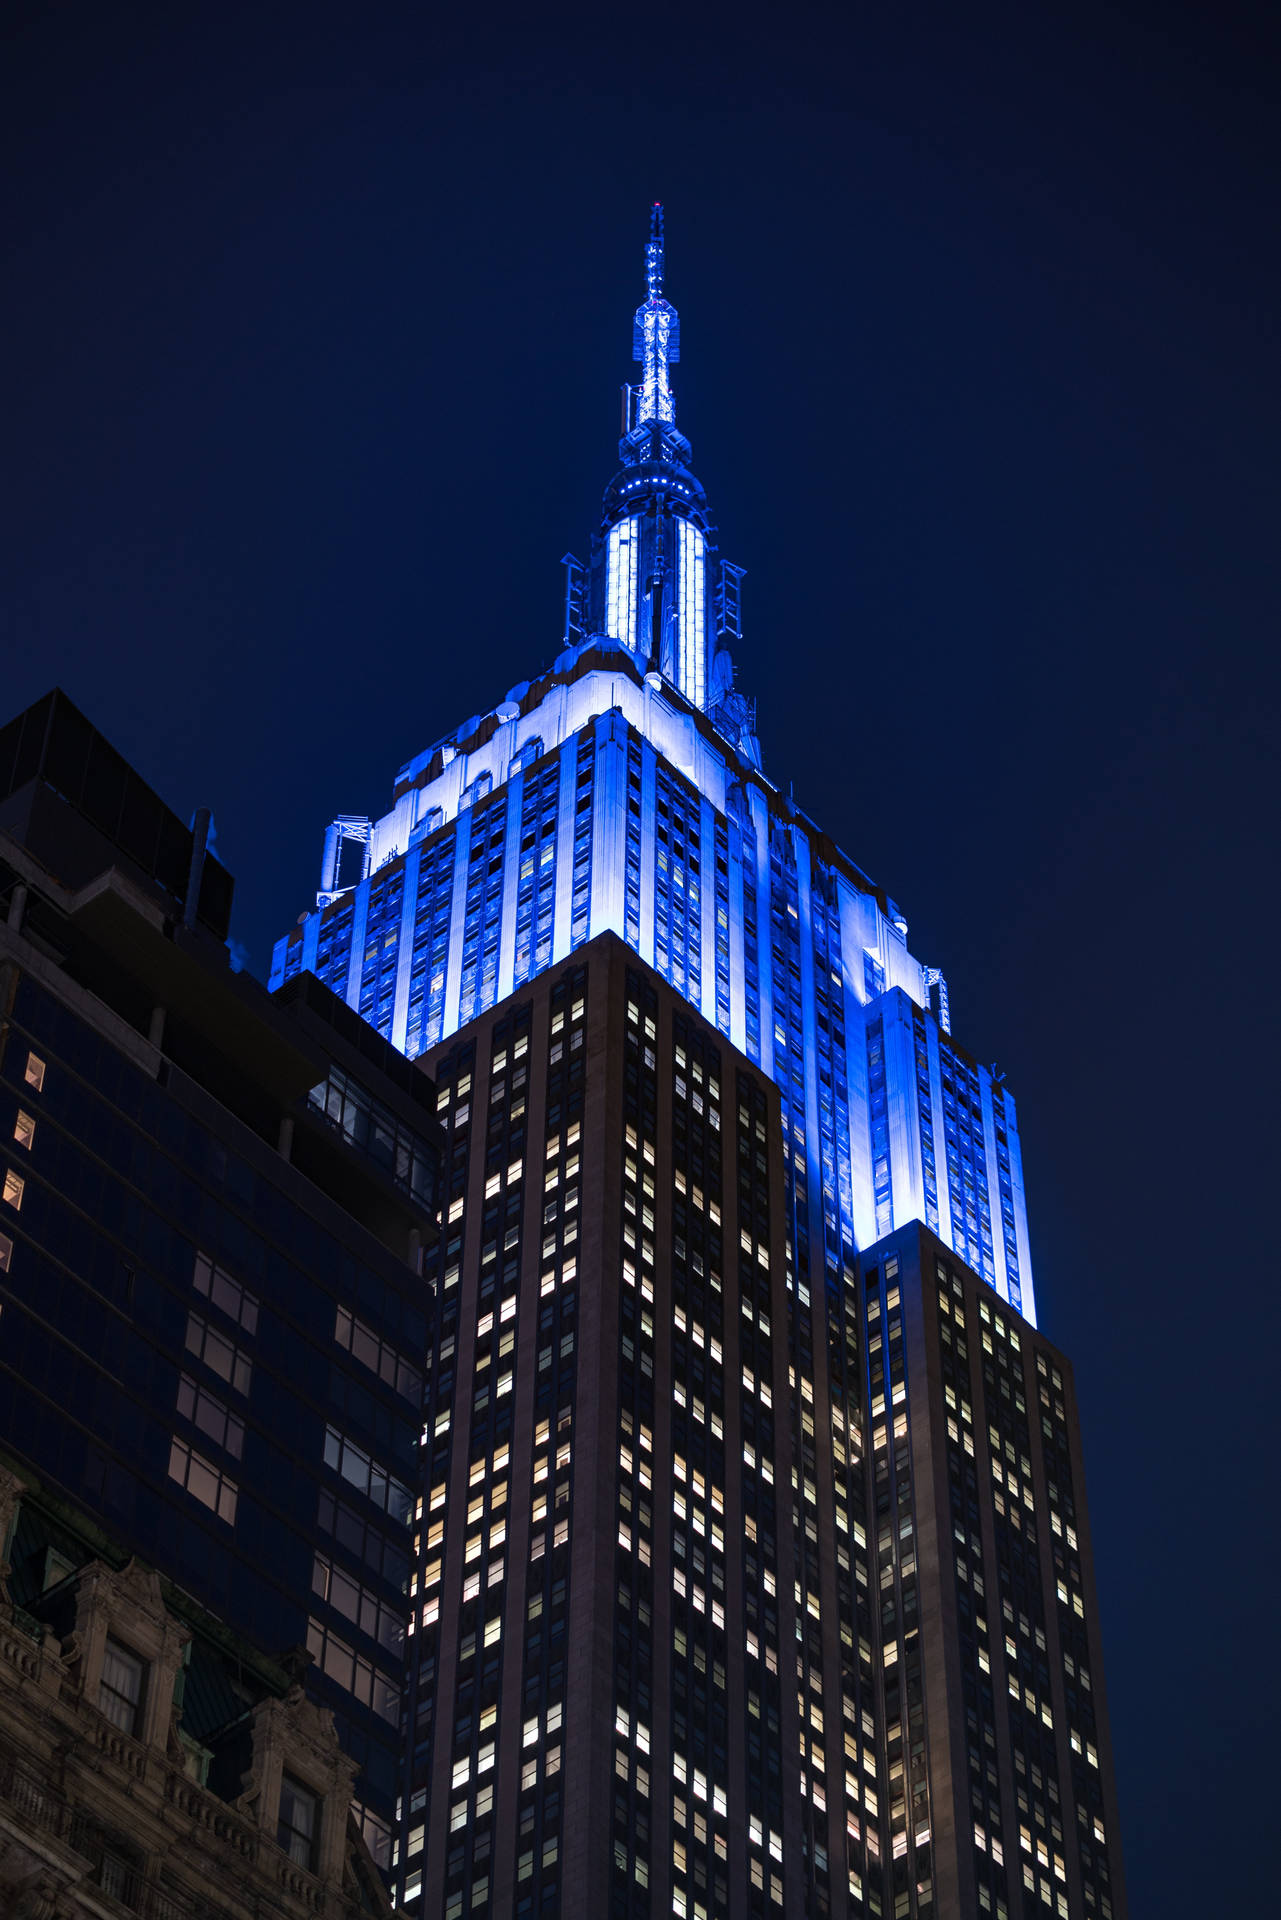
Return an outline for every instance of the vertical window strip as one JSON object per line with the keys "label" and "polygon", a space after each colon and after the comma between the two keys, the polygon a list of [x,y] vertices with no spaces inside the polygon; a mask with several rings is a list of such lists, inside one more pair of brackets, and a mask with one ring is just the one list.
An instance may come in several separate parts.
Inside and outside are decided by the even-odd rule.
{"label": "vertical window strip", "polygon": [[952,1215],[952,1242],[955,1251],[991,1283],[995,1277],[980,1088],[977,1073],[949,1045],[940,1041],[940,1060],[942,1071],[945,1141]]}
{"label": "vertical window strip", "polygon": [[638,567],[639,519],[633,516],[610,527],[608,542],[606,622],[608,633],[630,648],[636,645],[636,588]]}
{"label": "vertical window strip", "polygon": [[614,1471],[617,1529],[615,1564],[614,1675],[615,1749],[613,1763],[614,1832],[612,1913],[635,1920],[650,1912],[649,1882],[654,1846],[650,1738],[652,1709],[650,1687],[654,1658],[653,1601],[655,1391],[652,1360],[654,1285],[653,1202],[657,1136],[657,994],[636,972],[627,971],[626,1070],[623,1095],[624,1147],[621,1166],[624,1207],[620,1250],[624,1280],[619,1323],[617,1466]]}
{"label": "vertical window strip", "polygon": [[472,832],[468,862],[459,1021],[460,1026],[493,1004],[496,996],[505,857],[506,793],[501,790],[493,799],[473,809]]}
{"label": "vertical window strip", "polygon": [[551,963],[555,891],[559,774],[559,759],[552,761],[539,776],[527,780],[522,805],[516,921],[514,981],[519,986]]}
{"label": "vertical window strip", "polygon": [[697,1006],[701,993],[701,808],[698,794],[690,784],[661,765],[657,768],[655,838],[655,968],[681,993]]}
{"label": "vertical window strip", "polygon": [[718,814],[715,821],[714,835],[715,883],[714,891],[715,935],[716,1021],[721,1032],[728,1035],[730,1030],[729,854],[728,822]]}
{"label": "vertical window strip", "polygon": [[354,901],[349,895],[344,902],[327,914],[323,914],[318,942],[315,970],[318,978],[345,1000],[353,929]]}
{"label": "vertical window strip", "polygon": [[449,952],[456,831],[452,828],[439,839],[424,845],[420,860],[411,961],[409,1001],[405,1051],[410,1058],[437,1044],[441,1037]]}
{"label": "vertical window strip", "polygon": [[680,687],[686,698],[701,709],[706,703],[705,642],[705,540],[702,531],[682,518],[678,523],[678,596],[680,631]]}
{"label": "vertical window strip", "polygon": [[629,731],[627,771],[627,807],[626,820],[624,933],[626,941],[638,951],[640,946],[641,836],[643,764],[641,740]]}
{"label": "vertical window strip", "polygon": [[1004,1097],[995,1086],[992,1094],[995,1120],[998,1185],[1008,1289],[1011,1303],[1021,1310],[1021,1286],[1016,1224]]}
{"label": "vertical window strip", "polygon": [[742,846],[745,1007],[745,1031],[747,1056],[757,1065],[761,1061],[760,1007],[759,932],[755,831],[749,820],[745,818],[740,823]]}
{"label": "vertical window strip", "polygon": [[390,1033],[397,970],[404,881],[403,864],[371,883],[367,916],[358,1005],[360,1015],[387,1037]]}
{"label": "vertical window strip", "polygon": [[869,1101],[869,1126],[877,1238],[892,1231],[892,1179],[889,1153],[887,1092],[883,1024],[879,1018],[868,1025],[867,1044]]}
{"label": "vertical window strip", "polygon": [[939,1228],[939,1218],[932,1101],[926,1033],[923,1014],[914,1008],[914,1049],[916,1073],[920,1142],[927,1228],[937,1233]]}
{"label": "vertical window strip", "polygon": [[571,915],[571,948],[580,945],[589,937],[595,759],[596,745],[594,727],[589,727],[578,742],[574,811],[573,876]]}

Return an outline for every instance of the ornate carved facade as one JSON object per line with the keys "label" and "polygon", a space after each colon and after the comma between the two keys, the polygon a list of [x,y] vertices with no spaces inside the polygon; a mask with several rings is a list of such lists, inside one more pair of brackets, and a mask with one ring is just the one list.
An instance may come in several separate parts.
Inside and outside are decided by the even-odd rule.
{"label": "ornate carved facade", "polygon": [[69,1568],[63,1552],[45,1543],[47,1528],[19,1525],[22,1483],[0,1467],[0,1538],[7,1542],[0,1574],[0,1915],[5,1920],[77,1920],[131,1912],[156,1920],[299,1920],[308,1915],[348,1920],[391,1912],[384,1889],[350,1813],[356,1765],[339,1746],[331,1715],[307,1700],[296,1682],[277,1698],[260,1684],[261,1662],[222,1632],[214,1644],[168,1606],[160,1577],[134,1559],[118,1569],[97,1558]]}

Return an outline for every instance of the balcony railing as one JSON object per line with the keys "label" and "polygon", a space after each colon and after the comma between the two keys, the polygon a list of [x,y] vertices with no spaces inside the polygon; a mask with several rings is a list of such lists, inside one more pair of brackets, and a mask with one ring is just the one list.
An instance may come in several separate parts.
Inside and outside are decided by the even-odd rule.
{"label": "balcony railing", "polygon": [[[127,1837],[118,1835],[7,1747],[0,1746],[0,1817],[60,1842],[89,1864],[91,1884],[114,1903],[145,1920],[209,1920],[210,1906],[150,1874],[139,1857],[126,1853]],[[254,1862],[276,1887],[313,1915],[357,1916],[360,1910],[289,1859],[254,1824],[185,1775],[166,1765],[163,1792],[168,1805],[185,1815],[213,1848],[225,1847],[236,1854],[239,1866]],[[132,1791],[139,1774],[136,1766],[125,1765],[122,1794]],[[200,1870],[197,1858],[190,1859],[194,1871]]]}

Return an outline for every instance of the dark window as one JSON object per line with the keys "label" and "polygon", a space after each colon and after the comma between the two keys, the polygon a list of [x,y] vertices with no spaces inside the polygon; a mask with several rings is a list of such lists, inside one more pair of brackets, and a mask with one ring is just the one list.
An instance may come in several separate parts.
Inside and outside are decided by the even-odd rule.
{"label": "dark window", "polygon": [[281,1785],[277,1842],[293,1862],[311,1871],[315,1871],[318,1845],[320,1800],[317,1795],[288,1774],[283,1773]]}
{"label": "dark window", "polygon": [[115,1726],[130,1735],[137,1734],[143,1696],[146,1666],[141,1658],[109,1635],[106,1641],[99,1693],[99,1708]]}

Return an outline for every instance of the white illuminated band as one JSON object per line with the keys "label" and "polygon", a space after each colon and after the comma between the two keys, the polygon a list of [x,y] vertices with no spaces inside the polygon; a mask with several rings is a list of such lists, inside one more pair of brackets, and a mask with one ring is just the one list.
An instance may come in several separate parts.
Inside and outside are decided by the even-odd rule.
{"label": "white illuminated band", "polygon": [[703,533],[688,521],[678,520],[677,525],[679,640],[679,683],[681,691],[690,702],[701,709],[706,705],[705,542]]}
{"label": "white illuminated band", "polygon": [[634,516],[611,526],[608,538],[606,629],[609,635],[633,650],[636,644],[636,613],[639,536],[639,518]]}

